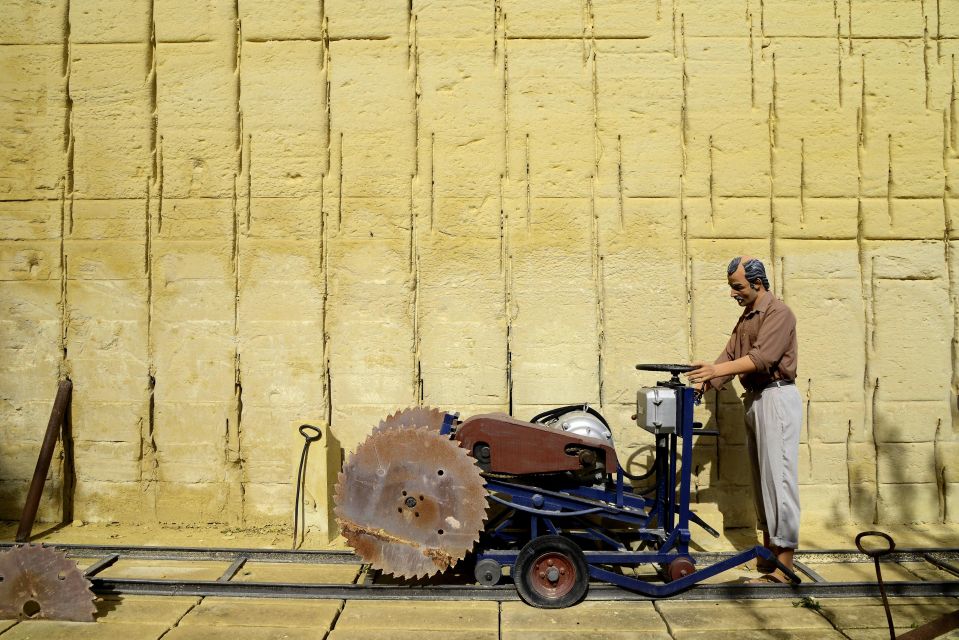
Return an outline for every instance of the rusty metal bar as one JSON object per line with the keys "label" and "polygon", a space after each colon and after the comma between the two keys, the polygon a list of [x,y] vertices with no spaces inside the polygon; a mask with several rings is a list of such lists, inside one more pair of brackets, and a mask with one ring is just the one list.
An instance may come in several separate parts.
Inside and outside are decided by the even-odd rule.
{"label": "rusty metal bar", "polygon": [[30,537],[50,465],[69,404],[73,384],[68,378],[59,382],[58,389],[27,497],[15,539],[18,542],[26,542]]}

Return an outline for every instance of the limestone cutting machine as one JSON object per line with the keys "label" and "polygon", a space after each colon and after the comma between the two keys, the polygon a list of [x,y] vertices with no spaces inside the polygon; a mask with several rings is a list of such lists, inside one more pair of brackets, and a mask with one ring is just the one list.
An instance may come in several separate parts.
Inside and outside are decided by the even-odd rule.
{"label": "limestone cutting machine", "polygon": [[714,434],[693,421],[694,390],[681,382],[678,375],[692,369],[687,365],[636,365],[640,370],[669,372],[672,378],[637,393],[636,423],[655,437],[655,457],[647,473],[631,476],[619,462],[607,420],[586,404],[558,407],[524,421],[502,414],[479,414],[460,421],[458,414],[422,407],[409,408],[386,417],[347,460],[337,482],[335,498],[337,520],[348,543],[373,568],[402,579],[419,579],[443,572],[468,559],[477,583],[496,585],[508,571],[523,601],[538,607],[561,609],[585,598],[590,578],[610,583],[653,597],[667,597],[758,556],[774,563],[796,582],[800,580],[761,545],[702,568],[689,550],[691,521],[715,536],[719,535],[689,509],[693,436]]}

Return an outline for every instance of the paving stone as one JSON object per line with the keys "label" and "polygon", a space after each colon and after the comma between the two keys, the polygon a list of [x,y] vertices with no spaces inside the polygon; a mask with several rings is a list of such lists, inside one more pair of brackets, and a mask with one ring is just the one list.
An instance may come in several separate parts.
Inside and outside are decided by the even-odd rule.
{"label": "paving stone", "polygon": [[563,631],[590,632],[601,630],[619,631],[626,630],[666,630],[665,622],[650,602],[631,603],[627,606],[618,602],[584,602],[566,609],[540,609],[517,602],[507,602],[502,604],[501,615],[501,628],[505,631]]}
{"label": "paving stone", "polygon": [[119,638],[126,640],[156,640],[169,628],[167,624],[131,623],[117,623],[113,624],[31,620],[22,622],[3,634],[3,640],[115,640]]}
{"label": "paving stone", "polygon": [[721,602],[705,602],[662,602],[658,605],[670,627],[675,632],[681,630],[708,630],[721,629],[744,630],[793,629],[820,629],[829,630],[833,628],[824,617],[809,609],[784,604],[780,601],[760,604],[755,601]]}
{"label": "paving stone", "polygon": [[192,625],[173,628],[162,640],[222,640],[226,638],[233,640],[315,640],[322,637],[324,631],[303,628],[277,627],[264,626],[260,627],[251,627],[216,625]]}
{"label": "paving stone", "polygon": [[[841,640],[845,637],[837,630],[813,629],[773,629],[751,630],[725,629],[724,630],[692,631],[678,631],[674,633],[674,640],[835,640]],[[886,636],[888,640],[888,631]]]}
{"label": "paving stone", "polygon": [[269,599],[227,598],[205,598],[201,603],[187,614],[180,622],[178,626],[204,625],[214,625],[252,627],[303,627],[318,630],[328,630],[342,607],[342,600],[291,600]]}
{"label": "paving stone", "polygon": [[97,610],[96,617],[98,622],[107,623],[163,623],[170,627],[178,621],[188,610],[199,602],[199,597],[174,597],[125,596],[118,598],[101,598],[96,601]]}
{"label": "paving stone", "polygon": [[[849,606],[835,605],[827,601],[820,601],[822,613],[835,625],[843,630],[864,629],[882,627],[888,630],[885,609],[881,603],[872,602]],[[890,602],[890,610],[895,624],[908,629],[914,624],[918,626],[949,612],[959,609],[959,602],[953,599],[928,600],[924,602],[913,602],[903,603],[897,599]]]}
{"label": "paving stone", "polygon": [[511,630],[503,629],[502,640],[672,640],[672,636],[666,630],[611,630],[607,629],[597,630],[563,630],[559,631],[539,630]]}
{"label": "paving stone", "polygon": [[335,626],[335,630],[364,629],[382,629],[401,630],[405,629],[442,630],[495,630],[499,628],[498,602],[441,602],[353,601],[347,602]]}
{"label": "paving stone", "polygon": [[[847,637],[851,640],[889,640],[889,631],[887,626],[882,628],[866,629],[856,629],[845,631]],[[938,637],[939,640],[954,640],[959,639],[959,630],[955,630]],[[896,626],[896,635],[898,636],[912,630],[912,627],[902,627]]]}
{"label": "paving stone", "polygon": [[934,581],[955,580],[957,576],[938,568],[931,564],[926,562],[904,562],[898,564],[905,569],[916,576],[916,579],[926,581]]}
{"label": "paving stone", "polygon": [[[807,564],[810,568],[818,573],[826,580],[830,582],[876,582],[875,565],[871,562],[842,564],[836,563],[824,564],[826,563]],[[882,563],[882,574],[884,581],[890,582],[895,581],[915,581],[918,577],[907,569],[895,563]]]}
{"label": "paving stone", "polygon": [[463,640],[498,640],[499,636],[497,629],[460,631],[442,630],[388,630],[368,628],[337,629],[332,631],[326,640]]}
{"label": "paving stone", "polygon": [[188,562],[139,560],[121,560],[97,575],[99,577],[110,578],[149,579],[213,580],[218,579],[230,566],[229,562],[207,561],[192,561]]}
{"label": "paving stone", "polygon": [[232,582],[280,582],[334,584],[352,584],[358,575],[361,568],[360,564],[328,565],[297,565],[286,563],[257,563],[249,562],[233,577]]}
{"label": "paving stone", "polygon": [[12,627],[19,622],[15,620],[0,620],[0,634]]}

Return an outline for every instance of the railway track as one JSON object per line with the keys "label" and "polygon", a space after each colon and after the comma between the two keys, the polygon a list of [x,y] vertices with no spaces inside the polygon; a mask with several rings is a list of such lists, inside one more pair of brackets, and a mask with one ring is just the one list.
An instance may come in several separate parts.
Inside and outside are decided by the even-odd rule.
{"label": "railway track", "polygon": [[[54,544],[48,545],[67,553],[68,557],[92,562],[83,570],[97,595],[175,595],[363,600],[471,600],[504,601],[520,600],[508,577],[502,584],[488,587],[471,584],[465,576],[450,576],[448,581],[411,584],[391,582],[364,566],[360,558],[349,551],[291,551],[268,549],[247,549]],[[840,564],[873,564],[872,559],[855,550],[817,550],[796,553],[796,569],[804,578],[800,585],[751,585],[733,582],[698,584],[672,598],[686,600],[764,599],[793,598],[880,597],[879,586],[874,580],[843,582],[826,580],[816,568]],[[899,548],[883,558],[883,564],[920,563],[924,577],[933,576],[940,579],[924,579],[917,571],[907,570],[917,579],[884,582],[888,597],[959,597],[959,548]],[[258,564],[323,565],[357,565],[356,581],[352,584],[233,580],[242,569]],[[120,567],[129,560],[171,563],[222,562],[223,572],[215,579],[163,579],[118,577],[100,575],[111,567]],[[646,596],[604,583],[591,583],[587,600],[628,601],[651,599]],[[730,557],[733,553],[698,553],[695,557],[703,567]],[[10,543],[0,543],[0,551],[15,546]]]}

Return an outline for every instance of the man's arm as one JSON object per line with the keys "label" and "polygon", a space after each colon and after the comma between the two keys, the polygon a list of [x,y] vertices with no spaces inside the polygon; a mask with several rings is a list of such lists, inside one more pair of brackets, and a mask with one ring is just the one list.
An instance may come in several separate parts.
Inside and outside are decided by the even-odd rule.
{"label": "man's arm", "polygon": [[686,374],[691,383],[696,384],[710,382],[716,389],[720,388],[723,383],[716,385],[716,380],[724,378],[728,380],[736,375],[753,372],[757,370],[756,362],[748,355],[747,355],[737,359],[724,361],[712,364],[704,362],[696,362],[692,363],[697,368]]}
{"label": "man's arm", "polygon": [[[736,337],[736,331],[734,330],[727,342],[725,348],[713,363],[713,365],[729,364],[734,361],[734,350]],[[703,386],[700,390],[700,394],[706,391],[706,386],[711,386],[717,390],[721,389],[737,372],[733,372],[728,374],[719,374],[716,376],[708,378],[703,378]],[[692,364],[701,367],[708,363],[697,361]]]}
{"label": "man's arm", "polygon": [[752,347],[745,356],[751,359],[755,366],[755,370],[764,373],[771,373],[782,358],[791,341],[796,329],[796,318],[789,308],[780,305],[779,308],[771,308],[764,318],[759,328],[757,337]]}

